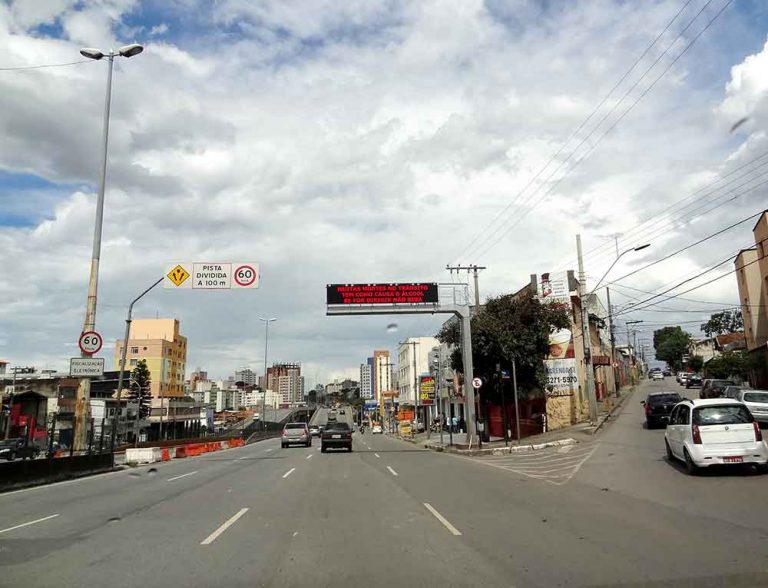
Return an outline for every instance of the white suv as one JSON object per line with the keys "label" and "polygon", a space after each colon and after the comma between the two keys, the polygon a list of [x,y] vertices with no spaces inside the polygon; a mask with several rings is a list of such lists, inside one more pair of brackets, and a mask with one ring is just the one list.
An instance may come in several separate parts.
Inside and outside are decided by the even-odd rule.
{"label": "white suv", "polygon": [[768,463],[768,447],[763,440],[760,427],[744,403],[727,399],[700,399],[684,401],[676,405],[670,415],[669,423],[665,432],[665,441],[667,456],[671,459],[676,458],[684,461],[689,474],[695,474],[699,468],[720,464],[754,464],[765,470]]}

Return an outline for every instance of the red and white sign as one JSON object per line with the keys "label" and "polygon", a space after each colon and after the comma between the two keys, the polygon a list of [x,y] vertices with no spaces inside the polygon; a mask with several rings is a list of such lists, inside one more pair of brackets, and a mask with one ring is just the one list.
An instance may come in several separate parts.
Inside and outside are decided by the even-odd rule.
{"label": "red and white sign", "polygon": [[87,331],[82,333],[79,339],[78,344],[81,350],[85,354],[92,355],[99,352],[102,348],[103,342],[102,336],[98,333],[94,331]]}
{"label": "red and white sign", "polygon": [[234,271],[233,272],[233,279],[236,287],[247,288],[256,287],[258,276],[258,266],[255,264],[249,264],[233,264]]}

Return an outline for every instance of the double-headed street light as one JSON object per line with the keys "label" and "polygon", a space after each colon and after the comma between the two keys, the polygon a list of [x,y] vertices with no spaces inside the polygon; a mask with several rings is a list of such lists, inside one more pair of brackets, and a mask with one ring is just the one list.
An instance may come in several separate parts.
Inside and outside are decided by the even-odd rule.
{"label": "double-headed street light", "polygon": [[[101,176],[96,211],[91,264],[86,311],[83,332],[93,331],[95,327],[98,281],[105,191],[108,151],[109,119],[110,112],[112,79],[114,58],[118,56],[129,58],[143,52],[143,46],[136,44],[130,44],[122,47],[116,51],[110,50],[106,54],[96,48],[84,48],[80,50],[82,56],[95,60],[108,59],[107,85],[103,119],[102,150],[101,157]],[[74,444],[77,450],[84,449],[86,438],[86,428],[89,402],[90,398],[90,379],[83,377],[78,387],[75,411]],[[83,353],[84,358],[88,355]]]}
{"label": "double-headed street light", "polygon": [[268,318],[258,317],[259,320],[265,323],[265,339],[264,362],[264,388],[262,400],[262,420],[263,428],[266,429],[266,408],[265,404],[266,392],[268,384],[268,366],[267,362],[268,356],[268,343],[269,323],[279,320],[276,318]]}

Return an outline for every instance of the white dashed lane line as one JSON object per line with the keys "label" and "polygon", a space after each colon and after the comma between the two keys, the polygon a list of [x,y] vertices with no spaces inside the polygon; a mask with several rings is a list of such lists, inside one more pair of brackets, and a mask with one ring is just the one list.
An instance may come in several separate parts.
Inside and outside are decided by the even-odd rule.
{"label": "white dashed lane line", "polygon": [[376,458],[380,458],[380,455],[378,453],[374,453],[374,454]]}
{"label": "white dashed lane line", "polygon": [[189,476],[196,474],[199,471],[194,471],[170,478],[167,481],[169,482],[183,478]]}
{"label": "white dashed lane line", "polygon": [[4,529],[0,530],[0,534],[12,531],[21,528],[43,522],[60,516],[59,514],[54,514],[42,518],[20,524]]}
{"label": "white dashed lane line", "polygon": [[308,454],[310,455],[307,455],[306,459],[308,460],[309,459],[314,455],[312,454]]}
{"label": "white dashed lane line", "polygon": [[205,539],[201,543],[201,545],[208,545],[212,543],[225,531],[232,525],[250,509],[246,507],[237,512],[234,516],[229,519],[224,523],[210,535]]}
{"label": "white dashed lane line", "polygon": [[392,467],[388,466],[387,465],[387,469],[391,472],[392,475],[397,476],[399,475]]}
{"label": "white dashed lane line", "polygon": [[294,472],[296,468],[291,468],[290,470],[285,473],[282,477],[284,479],[286,478]]}
{"label": "white dashed lane line", "polygon": [[460,536],[463,534],[457,529],[431,505],[428,503],[422,503],[454,536]]}

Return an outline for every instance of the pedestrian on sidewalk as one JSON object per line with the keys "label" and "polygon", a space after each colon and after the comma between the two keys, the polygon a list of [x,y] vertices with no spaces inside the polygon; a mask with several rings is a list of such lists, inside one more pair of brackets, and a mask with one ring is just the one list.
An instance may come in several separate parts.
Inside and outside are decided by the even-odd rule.
{"label": "pedestrian on sidewalk", "polygon": [[455,415],[451,417],[451,432],[453,433],[457,433],[458,431],[458,417]]}
{"label": "pedestrian on sidewalk", "polygon": [[465,428],[466,424],[463,416],[459,418],[458,425],[458,432],[463,433],[465,432]]}

